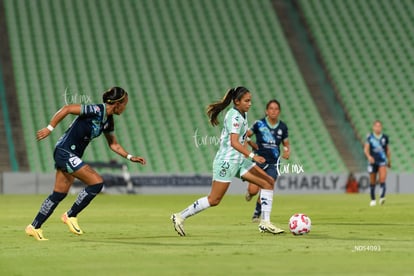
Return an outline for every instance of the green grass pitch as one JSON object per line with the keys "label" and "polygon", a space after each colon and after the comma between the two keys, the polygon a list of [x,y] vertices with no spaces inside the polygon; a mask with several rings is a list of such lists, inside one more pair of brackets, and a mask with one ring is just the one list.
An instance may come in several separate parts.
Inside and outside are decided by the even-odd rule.
{"label": "green grass pitch", "polygon": [[99,195],[79,217],[79,222],[86,234],[78,237],[70,233],[65,225],[60,222],[60,215],[69,208],[75,197],[70,195],[59,206],[43,227],[45,236],[49,241],[39,242],[25,235],[24,228],[33,218],[45,196],[0,195],[0,220],[2,232],[0,238],[0,275],[288,275],[412,275],[414,255],[414,216],[413,209],[414,195],[389,195],[385,206],[368,207],[369,201],[368,195],[276,195],[272,215],[272,221],[286,230],[289,217],[296,212],[308,213],[312,220],[312,232],[304,236],[294,236],[289,233],[280,235],[260,234],[255,223],[249,222],[255,202],[246,203],[242,195],[229,195],[224,198],[220,206],[209,209],[187,220],[185,225],[188,236],[180,237],[175,233],[169,218],[171,213],[180,211],[200,196],[179,195]]}

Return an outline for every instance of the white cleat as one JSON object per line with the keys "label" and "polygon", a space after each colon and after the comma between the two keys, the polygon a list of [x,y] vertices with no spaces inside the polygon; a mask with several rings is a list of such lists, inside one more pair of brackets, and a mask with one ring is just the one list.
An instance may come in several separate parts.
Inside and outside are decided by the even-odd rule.
{"label": "white cleat", "polygon": [[262,220],[260,224],[259,225],[259,231],[262,233],[269,232],[267,233],[278,234],[284,233],[284,230],[279,228],[275,226],[270,222],[264,221]]}
{"label": "white cleat", "polygon": [[370,203],[370,207],[376,206],[376,200],[371,200]]}
{"label": "white cleat", "polygon": [[385,197],[382,198],[381,197],[379,201],[380,205],[384,205],[385,203]]}
{"label": "white cleat", "polygon": [[181,214],[173,214],[171,217],[172,223],[173,221],[174,228],[176,231],[180,236],[184,236],[186,235],[184,229],[184,219],[179,215]]}

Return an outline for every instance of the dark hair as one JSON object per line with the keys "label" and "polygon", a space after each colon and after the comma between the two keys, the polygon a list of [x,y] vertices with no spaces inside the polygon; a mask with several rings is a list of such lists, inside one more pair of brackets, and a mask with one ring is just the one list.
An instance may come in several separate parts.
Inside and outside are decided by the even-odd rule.
{"label": "dark hair", "polygon": [[238,87],[229,89],[225,95],[220,101],[212,103],[213,104],[208,105],[207,110],[207,114],[209,118],[210,123],[214,126],[218,125],[219,123],[217,118],[221,111],[224,110],[233,100],[233,104],[236,100],[241,100],[242,97],[247,93],[249,93],[249,90],[244,87],[240,86]]}
{"label": "dark hair", "polygon": [[278,105],[280,111],[281,109],[281,107],[279,101],[275,99],[273,99],[269,101],[266,105],[266,110],[269,108],[270,104],[275,103]]}
{"label": "dark hair", "polygon": [[123,88],[117,87],[113,87],[106,91],[105,91],[102,97],[104,103],[111,104],[111,105],[116,103],[117,102],[122,102],[128,94]]}

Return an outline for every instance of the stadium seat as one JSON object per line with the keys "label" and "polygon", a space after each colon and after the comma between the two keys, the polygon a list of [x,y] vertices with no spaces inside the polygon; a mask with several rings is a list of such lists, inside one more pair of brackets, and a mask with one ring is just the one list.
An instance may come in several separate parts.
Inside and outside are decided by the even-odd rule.
{"label": "stadium seat", "polygon": [[390,135],[391,147],[393,154],[393,170],[402,172],[411,171],[414,158],[406,148],[411,143],[407,142],[401,144],[397,142],[399,137],[413,137],[414,131],[411,127],[414,114],[411,103],[414,99],[412,91],[413,60],[412,49],[414,34],[408,27],[412,22],[414,11],[414,2],[405,0],[401,1],[371,0],[357,1],[325,0],[300,0],[299,2],[309,26],[333,79],[353,125],[362,142],[370,130],[374,119],[381,119],[384,124],[384,132]]}
{"label": "stadium seat", "polygon": [[[322,122],[293,58],[270,1],[207,0],[151,1],[122,0],[118,1],[100,0],[62,2],[47,0],[37,3],[27,0],[6,0],[5,4],[19,100],[32,171],[50,172],[53,168],[52,154],[54,143],[74,118],[65,119],[48,140],[38,143],[33,140],[35,130],[45,126],[55,111],[65,104],[63,95],[66,88],[74,95],[88,95],[93,102],[101,102],[101,92],[113,85],[123,86],[130,94],[129,106],[121,117],[115,117],[117,138],[129,152],[148,158],[147,166],[128,165],[131,172],[154,173],[209,173],[214,155],[218,147],[210,142],[220,135],[220,129],[209,126],[205,110],[207,104],[220,99],[229,87],[243,85],[252,90],[253,105],[249,115],[250,124],[263,116],[266,102],[273,98],[279,99],[282,105],[281,119],[288,123],[292,148],[292,162],[300,160],[306,172],[345,172],[346,168]],[[85,153],[84,161],[104,161],[122,158],[113,155],[107,147],[104,139],[97,139]],[[197,147],[193,139],[196,130],[201,137],[207,137],[207,143]]]}

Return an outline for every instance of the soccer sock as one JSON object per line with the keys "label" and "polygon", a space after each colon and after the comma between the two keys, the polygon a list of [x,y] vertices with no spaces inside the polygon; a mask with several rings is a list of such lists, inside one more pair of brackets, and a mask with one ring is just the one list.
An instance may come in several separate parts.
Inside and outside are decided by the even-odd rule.
{"label": "soccer sock", "polygon": [[257,200],[256,203],[255,211],[254,212],[254,216],[260,217],[259,216],[261,215],[262,209],[260,200]]}
{"label": "soccer sock", "polygon": [[262,220],[266,221],[270,221],[270,216],[272,208],[273,198],[273,190],[269,190],[261,189],[260,196],[261,204],[262,216]]}
{"label": "soccer sock", "polygon": [[66,197],[67,193],[61,193],[53,191],[48,197],[42,204],[39,211],[34,220],[31,225],[36,229],[41,228],[42,225],[48,218],[53,212],[59,203]]}
{"label": "soccer sock", "polygon": [[198,213],[210,207],[210,204],[208,200],[208,196],[201,198],[196,201],[191,205],[187,207],[187,208],[180,212],[180,216],[184,219],[185,219]]}
{"label": "soccer sock", "polygon": [[384,183],[380,183],[380,192],[381,190],[380,195],[380,197],[383,198],[385,197],[386,190],[386,186],[385,181]]}
{"label": "soccer sock", "polygon": [[375,183],[373,186],[371,183],[370,188],[370,190],[371,200],[375,200]]}
{"label": "soccer sock", "polygon": [[102,189],[103,187],[103,183],[99,183],[99,184],[92,185],[87,187],[80,192],[75,202],[67,213],[68,217],[76,217],[83,209],[89,205],[89,204]]}

